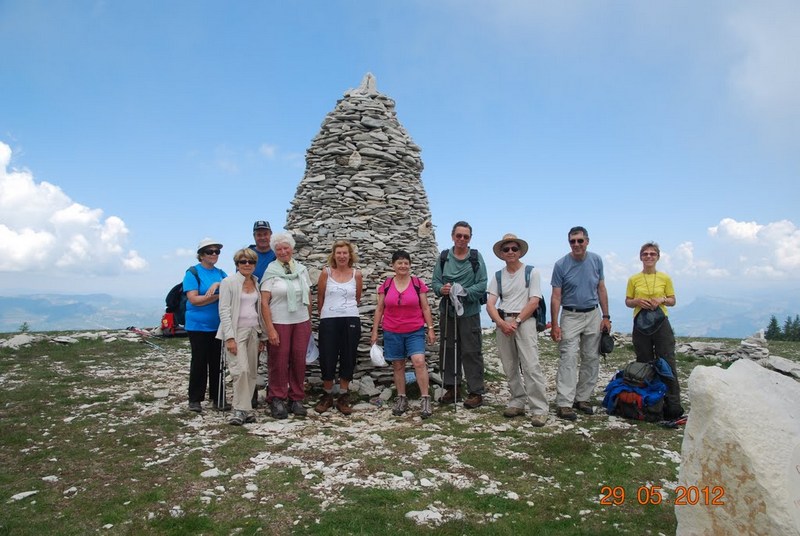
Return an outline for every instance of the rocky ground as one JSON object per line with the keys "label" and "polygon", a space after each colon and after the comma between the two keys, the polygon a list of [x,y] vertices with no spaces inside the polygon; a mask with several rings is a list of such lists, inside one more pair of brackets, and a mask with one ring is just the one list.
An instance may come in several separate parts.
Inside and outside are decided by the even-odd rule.
{"label": "rocky ground", "polygon": [[[434,406],[434,417],[424,421],[417,416],[418,400],[411,400],[411,410],[401,418],[391,415],[388,387],[355,405],[351,418],[332,410],[320,416],[312,410],[318,393],[313,393],[306,401],[310,416],[277,421],[259,410],[257,423],[245,425],[247,432],[263,440],[263,450],[234,472],[218,466],[229,440],[227,414],[211,410],[208,401],[201,415],[186,410],[187,369],[190,354],[187,340],[175,347],[132,332],[91,332],[58,339],[53,344],[67,344],[80,338],[125,339],[136,345],[146,341],[137,357],[111,363],[95,360],[86,362],[84,373],[96,378],[119,378],[103,389],[75,387],[75,397],[107,395],[109,401],[71,406],[63,416],[63,421],[92,420],[94,434],[112,434],[155,414],[166,414],[179,421],[181,430],[175,437],[162,439],[155,450],[134,453],[142,467],[162,466],[167,470],[176,460],[198,454],[204,466],[200,492],[203,503],[215,502],[234,492],[246,500],[273,508],[283,507],[268,490],[260,489],[258,474],[266,470],[291,469],[299,471],[308,489],[321,506],[320,515],[344,501],[341,490],[350,487],[431,492],[445,486],[473,490],[476,495],[495,495],[510,500],[532,503],[533,499],[461,461],[461,454],[470,450],[470,443],[486,434],[493,438],[496,455],[521,461],[531,457],[522,446],[542,439],[542,434],[590,437],[605,430],[634,428],[637,424],[605,415],[601,407],[596,416],[581,416],[577,422],[567,422],[551,416],[544,429],[534,428],[524,419],[505,420],[500,414],[509,395],[493,345],[493,336],[487,336],[486,359],[488,382],[484,408],[470,412],[461,406]],[[409,510],[405,516],[423,524],[437,524],[464,516],[460,510],[433,500],[425,509]],[[391,459],[397,455],[397,442],[391,438],[402,436],[414,428],[424,432],[405,436],[403,458],[416,461],[403,470],[376,470],[374,460]],[[674,443],[633,446],[625,455],[635,461],[640,447],[654,450],[660,462],[675,466],[675,478],[680,458]],[[555,360],[542,354],[551,400],[555,392]],[[603,386],[611,379],[618,366],[604,362],[599,378],[598,406]],[[3,389],[13,388],[16,374],[12,370],[0,379]],[[560,485],[544,472],[533,477],[556,490]],[[469,429],[469,438],[454,438],[453,427]],[[47,430],[30,448],[47,448]],[[181,504],[169,505],[169,516],[182,516]],[[134,406],[135,412],[109,412],[108,407]],[[64,495],[80,493],[80,488],[64,483]],[[580,511],[583,516],[597,515],[597,510],[589,508]],[[673,481],[658,483],[668,489],[677,485]],[[485,512],[489,522],[501,512]],[[427,465],[416,460],[437,460]],[[59,478],[43,474],[42,479]]]}

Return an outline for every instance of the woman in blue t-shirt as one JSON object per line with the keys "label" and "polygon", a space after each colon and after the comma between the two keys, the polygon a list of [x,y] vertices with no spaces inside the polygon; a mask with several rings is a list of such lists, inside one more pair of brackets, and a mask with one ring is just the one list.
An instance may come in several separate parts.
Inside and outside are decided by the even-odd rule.
{"label": "woman in blue t-shirt", "polygon": [[210,398],[213,402],[215,409],[226,410],[231,408],[220,395],[220,381],[221,341],[215,337],[220,323],[218,304],[220,283],[228,274],[214,266],[218,261],[222,244],[210,239],[204,239],[198,244],[197,255],[199,263],[186,272],[183,283],[183,289],[187,296],[185,328],[188,334],[191,348],[191,359],[188,390],[189,410],[202,413],[202,403],[205,399],[207,384]]}

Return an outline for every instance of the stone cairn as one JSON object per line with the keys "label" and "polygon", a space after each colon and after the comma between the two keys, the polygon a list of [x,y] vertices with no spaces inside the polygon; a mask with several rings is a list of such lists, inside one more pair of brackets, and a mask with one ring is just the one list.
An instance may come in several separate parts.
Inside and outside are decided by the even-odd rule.
{"label": "stone cairn", "polygon": [[[289,209],[285,227],[296,239],[295,257],[307,266],[314,284],[324,267],[333,242],[343,238],[353,243],[359,257],[358,265],[365,278],[360,309],[362,332],[356,375],[362,382],[388,383],[392,381],[390,367],[374,368],[369,358],[369,335],[376,303],[376,289],[393,271],[390,264],[392,253],[399,248],[408,251],[412,258],[412,272],[429,284],[438,252],[427,195],[421,180],[423,165],[418,147],[397,119],[393,100],[377,91],[375,77],[368,72],[358,88],[347,91],[324,120],[306,155],[306,169]],[[309,367],[310,380],[319,379],[318,366]],[[435,323],[438,316],[435,300],[428,293]],[[315,314],[313,321],[315,334],[319,325]]]}

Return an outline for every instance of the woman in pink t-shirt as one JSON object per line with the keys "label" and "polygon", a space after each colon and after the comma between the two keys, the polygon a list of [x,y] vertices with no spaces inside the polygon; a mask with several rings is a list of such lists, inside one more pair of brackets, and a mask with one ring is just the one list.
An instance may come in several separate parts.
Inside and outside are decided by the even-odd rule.
{"label": "woman in pink t-shirt", "polygon": [[426,331],[428,343],[435,344],[436,337],[427,296],[428,286],[418,278],[411,275],[411,257],[406,251],[398,250],[392,256],[392,264],[395,274],[378,287],[377,292],[378,300],[375,312],[371,337],[371,344],[375,344],[378,338],[378,326],[382,323],[384,335],[384,358],[392,363],[394,379],[398,395],[392,410],[394,415],[402,415],[408,408],[405,379],[405,359],[411,358],[422,395],[420,407],[420,416],[424,419],[432,415],[427,366],[425,359],[425,345]]}

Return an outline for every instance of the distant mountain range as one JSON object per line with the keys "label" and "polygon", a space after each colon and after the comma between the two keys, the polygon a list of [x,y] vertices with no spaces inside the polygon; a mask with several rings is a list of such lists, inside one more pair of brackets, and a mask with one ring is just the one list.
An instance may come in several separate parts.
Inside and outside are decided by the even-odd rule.
{"label": "distant mountain range", "polygon": [[31,331],[118,329],[131,326],[142,327],[158,327],[165,307],[163,298],[141,299],[130,299],[116,298],[106,294],[72,295],[38,294],[9,297],[0,297],[0,332],[17,332],[25,322]]}
{"label": "distant mountain range", "polygon": [[766,328],[772,315],[776,316],[781,327],[787,315],[793,317],[800,313],[800,292],[795,291],[779,296],[774,296],[725,298],[706,296],[699,297],[683,307],[679,306],[670,311],[670,321],[677,335],[692,337],[713,337],[732,338],[746,337]]}
{"label": "distant mountain range", "polygon": [[[31,331],[77,330],[92,329],[119,329],[131,326],[149,328],[158,326],[164,310],[164,298],[116,298],[106,294],[72,295],[43,294],[0,297],[0,332],[17,332],[25,322]],[[791,290],[779,295],[751,297],[724,298],[701,295],[689,303],[670,310],[670,318],[677,336],[696,337],[744,338],[766,327],[771,315],[775,315],[782,327],[785,317],[800,314],[800,290]],[[631,328],[630,309],[625,308],[624,303],[610,303],[615,331],[628,332]],[[484,315],[484,324],[489,326],[488,316]]]}

